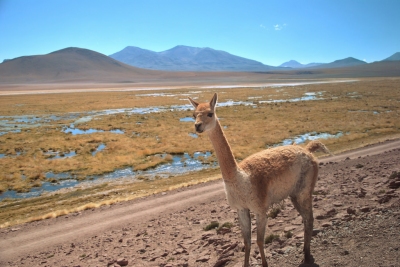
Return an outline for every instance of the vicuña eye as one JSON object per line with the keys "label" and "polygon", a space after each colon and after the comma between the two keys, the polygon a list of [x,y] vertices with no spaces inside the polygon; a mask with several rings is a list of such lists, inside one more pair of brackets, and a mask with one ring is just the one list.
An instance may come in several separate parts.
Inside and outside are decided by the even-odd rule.
{"label": "vicu\u00f1a eye", "polygon": [[213,116],[213,113],[207,113],[209,114],[206,116],[211,117]]}

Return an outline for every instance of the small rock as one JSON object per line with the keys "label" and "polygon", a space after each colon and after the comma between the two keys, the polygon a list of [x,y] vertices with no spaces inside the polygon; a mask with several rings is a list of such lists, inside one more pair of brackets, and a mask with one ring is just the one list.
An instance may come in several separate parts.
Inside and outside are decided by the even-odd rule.
{"label": "small rock", "polygon": [[219,234],[225,235],[224,234],[232,232],[230,228],[222,227],[223,228],[219,228],[217,231],[218,235]]}
{"label": "small rock", "polygon": [[285,227],[284,230],[285,234],[287,232],[291,232],[297,228],[293,226],[287,226],[289,227]]}
{"label": "small rock", "polygon": [[331,227],[332,225],[332,223],[330,222],[326,222],[322,224],[322,227]]}
{"label": "small rock", "polygon": [[334,216],[337,212],[335,208],[332,209],[327,212],[327,216],[332,217],[330,216]]}
{"label": "small rock", "polygon": [[349,255],[349,251],[347,250],[345,250],[340,254],[345,255]]}
{"label": "small rock", "polygon": [[347,210],[347,214],[351,214],[349,215],[353,214],[356,214],[356,210],[350,207],[348,207]]}
{"label": "small rock", "polygon": [[359,199],[360,198],[364,198],[367,192],[364,188],[360,188],[360,192],[358,194]]}
{"label": "small rock", "polygon": [[230,259],[224,258],[225,259],[221,259],[216,262],[213,266],[214,267],[218,267],[225,266],[226,263],[230,261]]}
{"label": "small rock", "polygon": [[197,262],[208,262],[210,258],[210,256],[208,255],[204,255],[202,256],[195,261]]}
{"label": "small rock", "polygon": [[[314,236],[318,235],[321,231],[321,229],[313,229],[312,235]],[[304,233],[302,233],[302,237],[304,237]],[[298,236],[301,234],[296,235]]]}
{"label": "small rock", "polygon": [[124,258],[120,259],[119,258],[116,262],[118,265],[123,266],[127,266],[129,262]]}
{"label": "small rock", "polygon": [[285,253],[283,249],[278,249],[275,251],[279,254],[283,255]]}
{"label": "small rock", "polygon": [[361,207],[360,210],[362,212],[370,212],[371,208],[367,206],[363,207]]}
{"label": "small rock", "polygon": [[377,200],[380,204],[386,203],[390,201],[392,197],[391,195],[385,195],[381,197]]}
{"label": "small rock", "polygon": [[288,254],[293,248],[294,247],[288,246],[283,248],[284,252],[284,254]]}
{"label": "small rock", "polygon": [[304,232],[302,232],[294,236],[294,239],[304,239]]}

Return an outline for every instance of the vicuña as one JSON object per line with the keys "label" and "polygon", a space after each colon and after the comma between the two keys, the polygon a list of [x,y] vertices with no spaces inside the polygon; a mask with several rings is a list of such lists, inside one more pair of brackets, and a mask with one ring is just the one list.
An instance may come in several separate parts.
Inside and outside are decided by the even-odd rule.
{"label": "vicu\u00f1a", "polygon": [[195,110],[193,114],[195,121],[195,130],[199,133],[207,133],[213,145],[219,164],[224,182],[227,199],[232,208],[237,209],[238,219],[244,240],[245,252],[244,266],[248,267],[251,243],[251,227],[250,210],[256,215],[257,235],[257,244],[259,248],[263,267],[268,266],[264,251],[264,237],[267,218],[266,214],[268,209],[272,204],[280,202],[289,196],[294,206],[302,217],[304,224],[304,263],[310,263],[314,261],[310,253],[310,245],[313,229],[312,194],[318,175],[318,162],[311,153],[319,149],[325,152],[330,153],[326,147],[319,141],[312,141],[304,148],[297,145],[282,146],[264,150],[250,156],[239,163],[237,163],[222,129],[216,114],[217,94],[215,94],[209,103],[199,103],[190,98],[189,99]]}

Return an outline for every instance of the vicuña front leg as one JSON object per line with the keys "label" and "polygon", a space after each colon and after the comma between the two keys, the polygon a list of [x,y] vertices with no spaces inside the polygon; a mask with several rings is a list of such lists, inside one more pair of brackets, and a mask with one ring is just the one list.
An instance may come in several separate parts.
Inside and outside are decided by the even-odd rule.
{"label": "vicu\u00f1a front leg", "polygon": [[247,208],[242,210],[238,210],[238,215],[239,223],[244,241],[245,251],[245,256],[244,267],[249,267],[249,260],[251,244],[251,227],[250,212]]}

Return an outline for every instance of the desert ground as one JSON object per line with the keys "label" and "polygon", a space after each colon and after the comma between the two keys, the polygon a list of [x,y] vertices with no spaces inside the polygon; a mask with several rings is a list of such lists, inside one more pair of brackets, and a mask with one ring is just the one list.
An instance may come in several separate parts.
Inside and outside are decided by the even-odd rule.
{"label": "desert ground", "polygon": [[[138,199],[49,219],[0,229],[0,266],[241,266],[244,256],[242,240],[236,219],[236,211],[231,210],[225,199],[222,180],[191,186]],[[315,263],[310,266],[400,266],[400,190],[400,139],[388,141],[320,159],[320,172],[314,195],[314,235],[311,248]],[[269,213],[267,236],[276,235],[265,247],[270,266],[308,266],[301,263],[303,231],[302,219],[288,200],[274,208],[276,217]],[[252,221],[253,240],[251,256],[251,266],[260,266],[259,252],[255,244],[255,225]],[[217,222],[212,230],[204,230],[212,222]]]}

